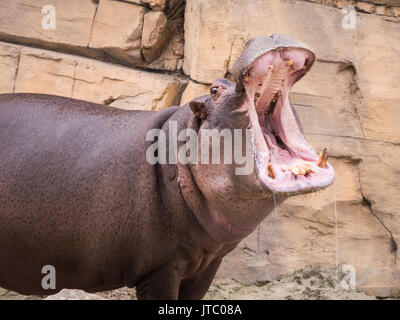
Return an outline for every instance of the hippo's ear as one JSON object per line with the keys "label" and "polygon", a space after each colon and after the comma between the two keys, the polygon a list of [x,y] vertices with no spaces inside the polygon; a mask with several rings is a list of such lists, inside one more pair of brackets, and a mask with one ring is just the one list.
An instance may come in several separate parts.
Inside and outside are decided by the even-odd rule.
{"label": "hippo's ear", "polygon": [[207,116],[207,113],[206,104],[204,100],[205,99],[195,99],[191,101],[190,100],[189,106],[193,113],[198,117],[203,120],[205,120]]}

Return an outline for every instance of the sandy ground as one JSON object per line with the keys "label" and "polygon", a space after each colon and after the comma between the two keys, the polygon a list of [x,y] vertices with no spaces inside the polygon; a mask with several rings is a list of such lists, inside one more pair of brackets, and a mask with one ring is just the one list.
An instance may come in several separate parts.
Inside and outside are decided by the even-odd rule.
{"label": "sandy ground", "polygon": [[[231,279],[216,279],[213,283],[204,299],[212,300],[217,299],[250,300],[270,300],[274,299],[283,300],[345,300],[373,300],[377,297],[365,295],[367,294],[353,290],[346,290],[341,283],[344,278],[343,274],[336,274],[335,270],[313,266],[309,266],[301,270],[296,271],[289,275],[284,276],[277,280],[267,283],[258,283],[254,285],[247,286]],[[127,288],[121,288],[116,290],[97,293],[101,297],[114,300],[127,300],[136,299],[135,290]],[[0,288],[0,299],[14,300],[21,299],[42,299],[45,297],[31,296],[24,296]]]}
{"label": "sandy ground", "polygon": [[267,283],[258,283],[255,285],[245,286],[233,280],[227,279],[218,279],[213,284],[204,299],[211,299],[256,300],[376,300],[375,296],[368,296],[364,293],[353,290],[345,290],[341,283],[344,277],[342,274],[337,275],[334,270],[317,267],[309,267],[295,272],[293,274],[284,276],[277,280]]}

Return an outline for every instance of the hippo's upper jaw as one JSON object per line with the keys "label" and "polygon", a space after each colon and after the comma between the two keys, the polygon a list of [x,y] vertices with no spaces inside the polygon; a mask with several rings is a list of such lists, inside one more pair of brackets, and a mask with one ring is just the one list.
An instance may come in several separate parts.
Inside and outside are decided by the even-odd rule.
{"label": "hippo's upper jaw", "polygon": [[254,38],[250,41],[234,66],[234,74],[237,84],[237,89],[244,91],[246,96],[244,101],[250,113],[250,118],[254,133],[256,168],[259,178],[266,189],[275,193],[285,195],[291,195],[312,192],[332,184],[334,180],[334,169],[327,161],[329,151],[325,149],[318,155],[306,141],[304,137],[298,117],[289,100],[290,89],[311,67],[315,58],[314,54],[303,44],[280,35],[269,37]]}

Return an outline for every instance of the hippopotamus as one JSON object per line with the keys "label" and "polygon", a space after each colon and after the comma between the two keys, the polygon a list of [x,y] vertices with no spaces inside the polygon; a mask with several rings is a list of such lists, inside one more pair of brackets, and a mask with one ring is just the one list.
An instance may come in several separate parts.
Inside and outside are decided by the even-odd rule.
{"label": "hippopotamus", "polygon": [[[289,100],[289,93],[293,85],[309,71],[316,57],[307,45],[282,35],[249,39],[233,66],[230,81],[224,78],[218,79],[211,85],[209,94],[199,97],[180,107],[171,107],[158,112],[126,110],[59,96],[24,93],[0,95],[0,286],[24,294],[53,294],[64,288],[74,288],[94,292],[115,289],[123,286],[136,287],[138,299],[201,299],[208,290],[224,256],[236,247],[242,239],[252,233],[265,217],[290,196],[312,192],[329,186],[334,181],[334,170],[327,161],[329,152],[326,148],[318,154],[305,140],[298,117]],[[148,132],[153,129],[165,133],[167,148],[171,145],[184,146],[188,139],[180,139],[168,133],[173,124],[179,132],[196,132],[198,140],[208,130],[244,132],[233,136],[233,144],[250,131],[250,137],[241,149],[251,155],[251,170],[237,171],[244,166],[236,161],[221,163],[179,161],[151,162],[146,155],[158,139],[148,139]],[[53,266],[56,275],[55,286],[47,289],[42,283],[44,266]],[[194,150],[199,155],[212,149],[210,142]],[[155,148],[154,157],[161,150]]]}

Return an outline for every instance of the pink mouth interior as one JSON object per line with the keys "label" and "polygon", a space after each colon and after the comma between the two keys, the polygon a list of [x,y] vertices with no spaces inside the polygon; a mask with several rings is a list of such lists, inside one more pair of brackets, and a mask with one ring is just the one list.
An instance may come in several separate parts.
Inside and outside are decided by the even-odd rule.
{"label": "pink mouth interior", "polygon": [[[289,97],[290,90],[293,85],[301,76],[307,72],[313,61],[313,54],[308,50],[297,48],[281,48],[265,54],[253,62],[249,67],[244,80],[247,94],[247,102],[253,105],[250,112],[254,114],[250,116],[255,127],[255,143],[257,151],[257,166],[260,178],[268,188],[274,192],[283,193],[302,193],[311,192],[327,186],[334,181],[334,170],[329,163],[322,167],[318,166],[318,155],[306,141],[303,134],[296,116],[290,104]],[[269,173],[272,169],[273,175]]]}

